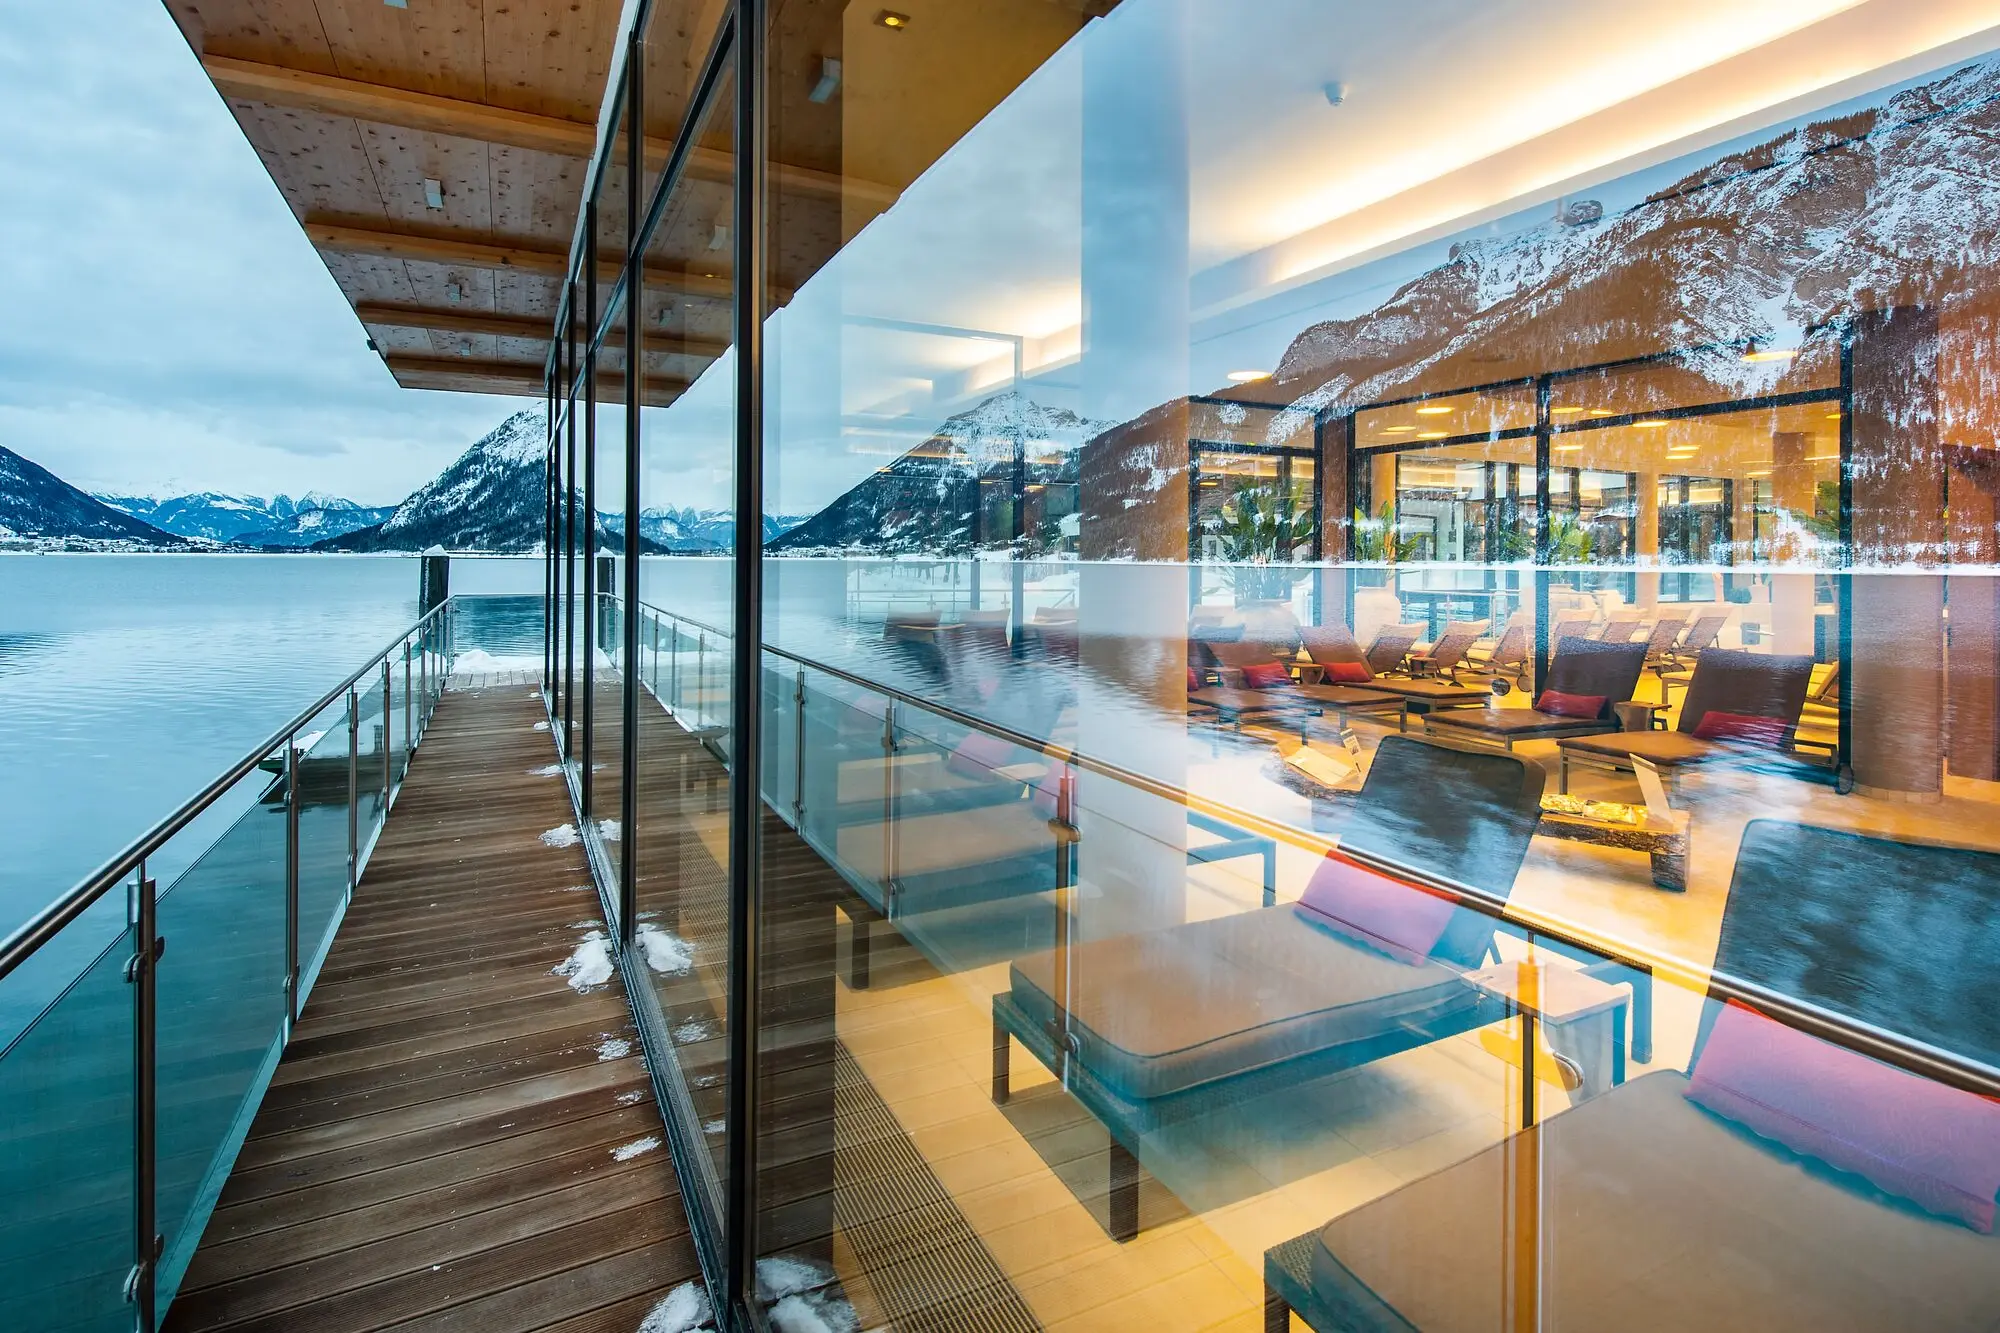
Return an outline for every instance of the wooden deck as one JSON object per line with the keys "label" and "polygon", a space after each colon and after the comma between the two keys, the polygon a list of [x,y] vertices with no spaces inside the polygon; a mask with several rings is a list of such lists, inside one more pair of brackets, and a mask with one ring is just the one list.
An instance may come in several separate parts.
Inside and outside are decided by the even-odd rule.
{"label": "wooden deck", "polygon": [[169,1331],[475,1329],[482,1333],[548,1329],[629,1333],[666,1293],[699,1274],[664,1136],[618,977],[580,993],[554,971],[602,920],[580,846],[548,847],[539,835],[574,819],[561,778],[537,773],[556,756],[528,686],[501,686],[444,697],[165,1325]]}

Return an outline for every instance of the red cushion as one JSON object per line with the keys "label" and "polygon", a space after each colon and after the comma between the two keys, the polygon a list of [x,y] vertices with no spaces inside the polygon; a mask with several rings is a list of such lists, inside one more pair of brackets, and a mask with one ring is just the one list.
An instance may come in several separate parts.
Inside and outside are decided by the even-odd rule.
{"label": "red cushion", "polygon": [[1599,718],[1607,700],[1606,696],[1570,694],[1552,690],[1544,690],[1535,702],[1536,711],[1556,716],[1590,719]]}
{"label": "red cushion", "polygon": [[1373,673],[1364,662],[1335,662],[1324,666],[1326,682],[1342,684],[1364,684],[1373,680]]}
{"label": "red cushion", "polygon": [[1278,662],[1250,664],[1242,668],[1244,687],[1250,689],[1267,689],[1289,684],[1290,678],[1287,669]]}
{"label": "red cushion", "polygon": [[1191,693],[1199,690],[1204,686],[1200,675],[1193,666],[1189,666],[1186,670],[1186,689]]}
{"label": "red cushion", "polygon": [[1703,716],[1691,734],[1699,739],[1741,741],[1775,748],[1783,744],[1787,728],[1781,719],[1709,710]]}
{"label": "red cushion", "polygon": [[1892,1194],[1990,1235],[2000,1186],[2000,1102],[1932,1081],[1790,1027],[1733,1000],[1722,1009],[1691,1074],[1685,1096],[1701,1106],[1800,1153],[1861,1176]]}
{"label": "red cushion", "polygon": [[1425,888],[1390,877],[1330,852],[1315,872],[1296,905],[1308,918],[1408,963],[1422,962],[1436,945],[1450,922],[1455,905],[1451,900]]}
{"label": "red cushion", "polygon": [[995,769],[1020,761],[1022,753],[1009,742],[984,732],[972,732],[952,752],[946,762],[947,770],[974,779],[990,777]]}

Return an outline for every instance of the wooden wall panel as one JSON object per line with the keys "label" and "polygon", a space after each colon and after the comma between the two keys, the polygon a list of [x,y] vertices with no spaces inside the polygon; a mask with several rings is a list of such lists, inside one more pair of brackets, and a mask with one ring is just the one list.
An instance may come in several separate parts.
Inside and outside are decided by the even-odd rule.
{"label": "wooden wall panel", "polygon": [[[374,169],[374,178],[383,213],[392,223],[414,229],[447,229],[481,239],[505,243],[505,239],[493,235],[488,145],[469,140],[376,125],[362,125],[360,131]],[[428,178],[441,182],[443,209],[431,209],[425,200],[423,183]]]}

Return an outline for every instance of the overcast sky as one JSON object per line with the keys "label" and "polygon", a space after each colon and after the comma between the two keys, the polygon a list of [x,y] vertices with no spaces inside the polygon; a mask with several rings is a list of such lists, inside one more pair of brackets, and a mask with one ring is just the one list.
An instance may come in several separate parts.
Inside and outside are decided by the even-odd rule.
{"label": "overcast sky", "polygon": [[0,1],[0,443],[85,489],[103,491],[222,490],[263,495],[321,489],[373,504],[400,500],[525,401],[399,389],[365,342],[366,334],[159,0],[91,0],[86,7]]}

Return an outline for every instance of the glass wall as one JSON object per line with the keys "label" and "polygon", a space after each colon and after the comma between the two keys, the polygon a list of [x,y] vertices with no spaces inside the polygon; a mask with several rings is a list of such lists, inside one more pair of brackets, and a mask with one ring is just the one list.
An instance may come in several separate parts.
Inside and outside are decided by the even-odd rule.
{"label": "glass wall", "polygon": [[[626,962],[706,1265],[742,1326],[1074,1328],[1985,1327],[2000,1317],[2000,1021],[1982,997],[2000,978],[2000,437],[1988,252],[2000,243],[1999,4],[1585,5],[1246,8],[1195,0],[864,7],[804,0],[722,6],[711,30],[656,2],[636,28],[638,152],[597,162],[636,178],[641,225],[597,242],[631,313],[598,371],[639,387],[639,606],[608,584],[609,672],[637,686],[637,765],[594,780],[635,800],[621,849],[638,887]],[[626,504],[600,421],[595,506]],[[618,764],[597,712],[592,759]]]}

